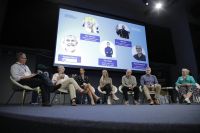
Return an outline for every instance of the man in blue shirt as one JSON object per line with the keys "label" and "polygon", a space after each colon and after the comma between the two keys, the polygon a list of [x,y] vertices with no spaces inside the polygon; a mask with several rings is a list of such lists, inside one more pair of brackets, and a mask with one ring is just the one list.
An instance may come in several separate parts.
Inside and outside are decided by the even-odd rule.
{"label": "man in blue shirt", "polygon": [[[158,106],[159,102],[160,101],[158,101],[161,89],[161,85],[157,83],[159,82],[158,81],[155,75],[151,75],[151,69],[152,68],[148,67],[146,69],[146,74],[141,77],[140,82],[140,83],[143,87],[144,92],[147,99],[150,105],[157,104]],[[155,91],[155,96],[153,97],[152,98],[149,92],[149,91]]]}
{"label": "man in blue shirt", "polygon": [[112,57],[113,53],[113,50],[110,46],[110,42],[107,42],[107,48],[106,46],[105,51],[106,57]]}

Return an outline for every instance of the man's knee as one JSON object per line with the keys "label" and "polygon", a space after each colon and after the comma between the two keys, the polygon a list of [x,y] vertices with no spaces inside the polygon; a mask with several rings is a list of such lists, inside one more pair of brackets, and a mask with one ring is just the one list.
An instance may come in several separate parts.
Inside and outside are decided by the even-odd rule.
{"label": "man's knee", "polygon": [[70,91],[74,91],[73,90],[75,91],[75,86],[74,88],[73,84],[69,84],[68,88],[69,88]]}
{"label": "man's knee", "polygon": [[68,78],[69,83],[70,82],[74,82],[75,80],[72,78]]}
{"label": "man's knee", "polygon": [[156,89],[161,90],[161,85],[160,84],[156,84],[155,87]]}
{"label": "man's knee", "polygon": [[145,85],[144,84],[143,89],[144,91],[148,91],[149,90],[147,86]]}

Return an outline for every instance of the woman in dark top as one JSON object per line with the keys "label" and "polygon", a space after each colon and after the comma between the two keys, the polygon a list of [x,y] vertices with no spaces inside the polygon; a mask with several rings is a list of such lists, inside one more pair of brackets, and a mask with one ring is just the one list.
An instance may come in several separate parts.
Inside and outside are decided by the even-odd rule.
{"label": "woman in dark top", "polygon": [[89,80],[87,76],[85,76],[85,70],[82,68],[80,68],[80,75],[76,76],[75,79],[79,85],[80,86],[84,89],[84,92],[88,94],[91,100],[91,104],[94,105],[96,104],[94,103],[100,99],[100,97],[98,97],[95,93],[93,88],[89,82]]}

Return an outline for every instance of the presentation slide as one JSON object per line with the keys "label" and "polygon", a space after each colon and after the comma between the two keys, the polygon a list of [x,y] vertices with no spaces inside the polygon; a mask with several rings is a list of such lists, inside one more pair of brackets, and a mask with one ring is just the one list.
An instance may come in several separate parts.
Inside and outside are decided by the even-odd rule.
{"label": "presentation slide", "polygon": [[145,28],[144,26],[127,22],[95,15],[66,9],[60,8],[59,13],[58,27],[54,63],[55,66],[59,65],[63,65],[67,67],[81,67],[100,68],[123,69],[121,70],[130,69],[140,71],[144,71],[149,64]]}

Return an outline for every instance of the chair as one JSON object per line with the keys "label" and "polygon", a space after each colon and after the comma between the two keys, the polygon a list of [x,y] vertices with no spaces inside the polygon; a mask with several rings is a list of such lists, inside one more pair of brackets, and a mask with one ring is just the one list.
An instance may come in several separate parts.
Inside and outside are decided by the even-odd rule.
{"label": "chair", "polygon": [[51,104],[52,104],[56,96],[59,94],[59,105],[61,102],[61,95],[63,95],[64,96],[63,103],[64,105],[65,103],[65,96],[67,95],[69,95],[69,93],[67,89],[58,89],[58,90],[54,92],[53,99],[52,97]]}
{"label": "chair", "polygon": [[[98,86],[98,92],[99,92],[101,97],[104,97],[101,99],[104,99],[102,103],[102,100],[101,103],[102,105],[105,101],[105,99],[104,95],[106,95],[106,92],[101,90],[100,86]],[[114,90],[114,94],[117,93],[117,89],[118,90],[116,86],[113,85],[113,90],[114,88],[113,92]]]}
{"label": "chair", "polygon": [[198,93],[199,94],[193,94],[193,101],[197,103],[200,103],[200,86],[197,82],[196,84],[196,86]]}
{"label": "chair", "polygon": [[[132,91],[128,91],[128,95],[130,95],[134,100],[134,92]],[[120,85],[118,89],[119,89],[119,92],[123,94],[122,87],[122,85]],[[124,94],[121,102],[123,105],[124,98]]]}
{"label": "chair", "polygon": [[23,85],[14,80],[10,75],[10,79],[12,83],[12,89],[13,91],[11,95],[7,101],[6,104],[9,104],[10,101],[16,92],[22,92],[22,101],[21,103],[23,106],[26,98],[26,92],[27,92],[37,91],[39,93],[40,92],[40,88],[39,87],[33,88],[30,87],[26,85]]}
{"label": "chair", "polygon": [[160,101],[163,103],[170,103],[168,104],[172,103],[172,101],[171,97],[169,93],[169,90],[173,90],[175,88],[173,87],[162,87],[161,90],[161,94],[163,97],[162,99],[160,96]]}

